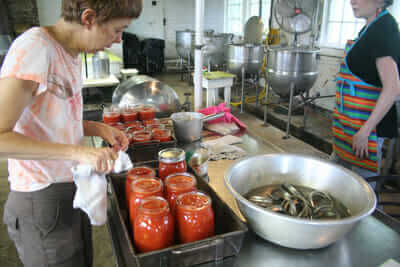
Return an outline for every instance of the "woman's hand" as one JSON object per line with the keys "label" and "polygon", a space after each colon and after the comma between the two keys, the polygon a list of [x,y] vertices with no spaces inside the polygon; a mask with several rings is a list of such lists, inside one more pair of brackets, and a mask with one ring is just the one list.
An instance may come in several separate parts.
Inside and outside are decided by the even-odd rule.
{"label": "woman's hand", "polygon": [[353,136],[352,143],[352,148],[355,153],[356,157],[361,159],[365,158],[369,156],[368,149],[368,138],[370,134],[370,132],[365,127],[361,127],[359,131]]}
{"label": "woman's hand", "polygon": [[103,173],[107,173],[111,172],[114,168],[114,163],[118,156],[117,152],[113,150],[115,149],[105,147],[103,148],[96,148],[83,146],[79,146],[75,151],[74,159],[83,164],[88,164],[94,167],[96,172]]}
{"label": "woman's hand", "polygon": [[129,143],[129,141],[125,133],[116,128],[103,124],[103,128],[102,133],[98,136],[101,136],[107,143],[111,145],[113,149],[117,152],[121,150],[126,151],[128,147]]}
{"label": "woman's hand", "polygon": [[86,136],[98,136],[111,145],[113,149],[117,152],[121,150],[126,151],[129,145],[129,141],[124,132],[121,131],[104,123],[91,121],[84,121],[83,125]]}

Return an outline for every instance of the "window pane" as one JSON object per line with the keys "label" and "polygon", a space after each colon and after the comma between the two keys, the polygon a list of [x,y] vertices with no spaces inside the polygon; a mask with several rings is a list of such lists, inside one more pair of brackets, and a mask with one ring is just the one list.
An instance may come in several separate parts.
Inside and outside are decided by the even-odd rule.
{"label": "window pane", "polygon": [[345,0],[344,8],[343,13],[344,11],[343,21],[348,22],[355,22],[356,19],[353,12],[350,2]]}
{"label": "window pane", "polygon": [[343,17],[343,16],[344,1],[349,1],[347,0],[332,0],[331,2],[330,0],[329,16],[329,20],[332,21],[341,21]]}
{"label": "window pane", "polygon": [[327,38],[327,42],[330,44],[339,44],[340,42],[340,41],[341,23],[329,23],[327,33],[328,31]]}
{"label": "window pane", "polygon": [[342,37],[341,44],[344,45],[347,41],[351,39],[352,40],[356,38],[357,36],[357,34],[355,32],[355,25],[351,23],[344,23],[342,29]]}

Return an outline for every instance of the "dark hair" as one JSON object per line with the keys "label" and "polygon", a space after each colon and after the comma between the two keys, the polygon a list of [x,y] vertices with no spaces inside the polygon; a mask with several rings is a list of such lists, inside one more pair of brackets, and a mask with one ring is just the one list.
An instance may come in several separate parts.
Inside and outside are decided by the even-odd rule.
{"label": "dark hair", "polygon": [[393,0],[384,0],[384,8],[386,8],[392,5],[393,4]]}
{"label": "dark hair", "polygon": [[98,23],[104,23],[110,20],[118,18],[135,18],[139,17],[142,10],[142,0],[62,0],[61,17],[65,20],[69,22],[74,22],[81,23],[81,16],[83,11],[88,8],[95,10]]}

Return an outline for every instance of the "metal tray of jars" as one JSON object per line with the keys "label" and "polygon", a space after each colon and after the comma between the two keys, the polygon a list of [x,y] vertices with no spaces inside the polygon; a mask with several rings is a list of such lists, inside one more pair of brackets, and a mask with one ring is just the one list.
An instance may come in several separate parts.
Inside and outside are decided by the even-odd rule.
{"label": "metal tray of jars", "polygon": [[[125,202],[125,179],[124,175],[110,175],[107,177],[109,181],[109,191],[108,227],[112,242],[114,255],[117,261],[117,266],[134,266],[138,267],[169,266],[173,267],[184,266],[191,266],[220,260],[237,255],[240,251],[245,234],[248,229],[246,225],[203,179],[197,176],[189,166],[189,172],[195,175],[197,182],[197,189],[205,193],[211,197],[215,220],[215,233],[212,237],[197,241],[183,244],[178,244],[159,250],[143,253],[138,252],[134,245],[133,238],[132,227],[129,221],[128,213]],[[154,168],[157,172],[158,160],[138,163],[134,166],[141,166],[145,165]]]}

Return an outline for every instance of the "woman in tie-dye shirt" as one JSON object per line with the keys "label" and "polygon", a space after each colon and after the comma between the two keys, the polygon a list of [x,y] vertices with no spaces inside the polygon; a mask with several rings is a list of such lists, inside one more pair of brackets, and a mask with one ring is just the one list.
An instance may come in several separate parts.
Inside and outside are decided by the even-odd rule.
{"label": "woman in tie-dye shirt", "polygon": [[[112,170],[117,151],[127,147],[128,141],[123,133],[113,128],[98,122],[83,121],[82,86],[80,52],[94,53],[121,41],[121,33],[141,12],[142,0],[63,0],[61,18],[54,26],[31,28],[14,41],[3,63],[0,80],[0,155],[8,158],[9,178],[11,190],[5,207],[4,222],[7,226],[10,237],[14,242],[21,260],[25,266],[91,266],[92,262],[90,227],[85,213],[72,209],[72,200],[76,189],[73,183],[71,167],[79,163],[92,165],[97,172],[107,173]],[[84,136],[100,136],[114,148],[95,148],[82,145]]]}

